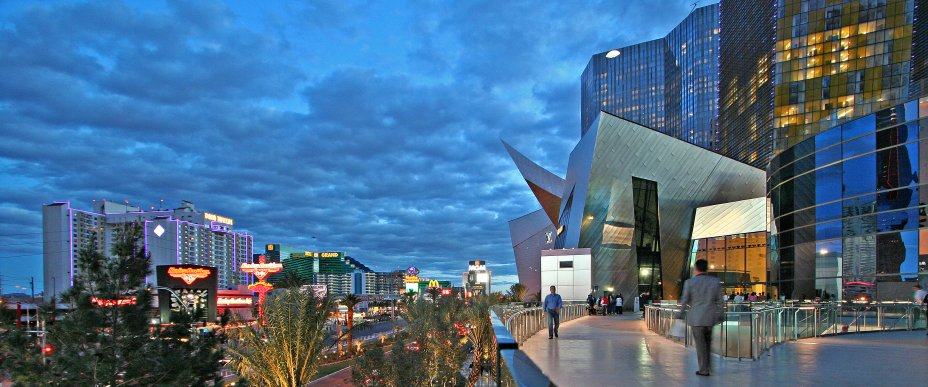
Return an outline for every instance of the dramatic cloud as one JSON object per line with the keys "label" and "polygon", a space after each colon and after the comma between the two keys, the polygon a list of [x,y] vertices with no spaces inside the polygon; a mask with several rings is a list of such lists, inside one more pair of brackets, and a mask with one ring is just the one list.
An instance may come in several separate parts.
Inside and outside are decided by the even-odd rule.
{"label": "dramatic cloud", "polygon": [[313,249],[342,249],[379,271],[418,265],[426,275],[458,281],[468,259],[485,258],[496,273],[495,288],[502,289],[516,280],[506,221],[537,207],[498,141],[502,136],[546,166],[562,173],[566,155],[579,133],[579,75],[591,54],[663,35],[689,11],[687,3],[622,2],[618,4],[507,2],[498,1],[363,5],[336,1],[307,5],[277,4],[258,9],[253,5],[171,1],[160,5],[115,2],[7,3],[0,6],[0,192],[0,279],[5,293],[35,277],[41,289],[41,205],[61,199],[89,208],[92,199],[126,200],[144,206],[191,200],[202,208],[236,218],[236,226],[254,233],[258,246],[272,242]]}

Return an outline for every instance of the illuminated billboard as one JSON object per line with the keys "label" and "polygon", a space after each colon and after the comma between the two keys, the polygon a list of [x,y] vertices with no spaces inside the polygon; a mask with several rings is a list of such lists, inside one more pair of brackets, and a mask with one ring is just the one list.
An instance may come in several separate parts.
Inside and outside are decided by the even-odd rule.
{"label": "illuminated billboard", "polygon": [[158,302],[162,323],[171,323],[173,313],[187,311],[197,316],[200,321],[212,322],[216,319],[217,305],[217,276],[215,267],[195,265],[161,265],[156,267],[156,273],[158,288]]}

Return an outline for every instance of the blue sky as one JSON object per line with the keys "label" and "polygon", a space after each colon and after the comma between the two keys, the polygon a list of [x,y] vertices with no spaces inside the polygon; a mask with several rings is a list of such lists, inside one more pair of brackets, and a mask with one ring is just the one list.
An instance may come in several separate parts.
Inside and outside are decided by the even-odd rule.
{"label": "blue sky", "polygon": [[0,234],[0,275],[4,292],[14,291],[35,275],[37,291],[42,288],[41,205],[63,199],[89,210],[92,199],[127,200],[142,206],[191,200],[203,209],[229,216],[256,237],[256,250],[269,241],[312,249],[343,250],[379,271],[418,265],[426,276],[458,281],[468,259],[486,258],[501,288],[517,280],[506,221],[538,207],[498,140],[502,137],[543,165],[562,174],[567,153],[579,135],[579,76],[591,54],[663,36],[690,11],[692,1],[538,2],[498,1],[357,3],[340,1],[309,2],[53,2],[0,2]]}

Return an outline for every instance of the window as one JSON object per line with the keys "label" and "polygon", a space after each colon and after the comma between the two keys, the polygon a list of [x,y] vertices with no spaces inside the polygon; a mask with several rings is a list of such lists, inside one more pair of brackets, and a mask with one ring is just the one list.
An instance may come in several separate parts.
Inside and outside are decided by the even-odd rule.
{"label": "window", "polygon": [[573,261],[559,261],[559,268],[563,269],[566,268],[574,268]]}

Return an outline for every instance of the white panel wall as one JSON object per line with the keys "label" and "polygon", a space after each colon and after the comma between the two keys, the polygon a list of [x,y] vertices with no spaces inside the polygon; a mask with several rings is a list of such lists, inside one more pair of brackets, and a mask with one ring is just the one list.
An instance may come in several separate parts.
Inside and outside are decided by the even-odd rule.
{"label": "white panel wall", "polygon": [[[541,256],[541,285],[543,297],[549,293],[549,287],[553,285],[557,287],[557,293],[561,295],[564,301],[584,301],[592,288],[591,269],[591,255],[581,255],[545,256]],[[560,268],[560,262],[569,261],[573,263],[573,268]]]}

